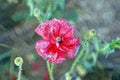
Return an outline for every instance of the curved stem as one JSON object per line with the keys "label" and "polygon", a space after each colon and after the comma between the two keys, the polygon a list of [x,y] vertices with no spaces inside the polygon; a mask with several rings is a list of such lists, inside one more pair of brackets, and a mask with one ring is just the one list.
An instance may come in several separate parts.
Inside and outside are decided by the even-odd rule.
{"label": "curved stem", "polygon": [[54,64],[52,62],[51,66],[51,70],[53,74],[54,68]]}
{"label": "curved stem", "polygon": [[53,67],[55,66],[51,67],[50,68],[50,64],[47,60],[47,66],[50,77],[50,80],[54,80],[53,73]]}
{"label": "curved stem", "polygon": [[22,63],[19,67],[18,78],[17,80],[21,80],[21,76],[22,70]]}
{"label": "curved stem", "polygon": [[86,48],[86,44],[88,43],[89,39],[89,38],[88,36],[85,42],[84,42],[82,50],[80,52],[73,63],[71,67],[69,72],[68,72],[70,75],[73,71],[76,65],[79,61],[79,60],[83,55],[84,52]]}
{"label": "curved stem", "polygon": [[42,20],[40,16],[38,17],[37,18],[38,21],[41,25],[42,21]]}

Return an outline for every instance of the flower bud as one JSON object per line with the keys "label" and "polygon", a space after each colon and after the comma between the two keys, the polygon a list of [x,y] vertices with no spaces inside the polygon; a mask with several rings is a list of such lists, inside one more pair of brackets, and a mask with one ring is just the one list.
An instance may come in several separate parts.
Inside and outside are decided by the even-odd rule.
{"label": "flower bud", "polygon": [[66,73],[65,76],[66,80],[71,80],[72,77],[71,77],[69,73]]}
{"label": "flower bud", "polygon": [[95,36],[96,34],[95,30],[93,29],[89,31],[89,36],[90,38]]}
{"label": "flower bud", "polygon": [[19,66],[23,64],[23,60],[22,57],[16,57],[14,61],[14,64],[17,66]]}
{"label": "flower bud", "polygon": [[87,73],[87,71],[83,66],[79,65],[76,67],[76,69],[77,71],[80,76],[84,77]]}
{"label": "flower bud", "polygon": [[40,10],[36,8],[34,9],[34,13],[33,13],[35,17],[39,17],[40,13]]}

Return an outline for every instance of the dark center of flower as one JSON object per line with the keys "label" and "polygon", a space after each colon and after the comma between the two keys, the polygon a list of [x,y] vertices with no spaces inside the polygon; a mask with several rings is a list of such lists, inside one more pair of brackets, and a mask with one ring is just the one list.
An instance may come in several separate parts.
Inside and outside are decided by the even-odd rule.
{"label": "dark center of flower", "polygon": [[57,36],[59,37],[56,37],[56,42],[61,42],[62,38],[61,40],[61,37]]}

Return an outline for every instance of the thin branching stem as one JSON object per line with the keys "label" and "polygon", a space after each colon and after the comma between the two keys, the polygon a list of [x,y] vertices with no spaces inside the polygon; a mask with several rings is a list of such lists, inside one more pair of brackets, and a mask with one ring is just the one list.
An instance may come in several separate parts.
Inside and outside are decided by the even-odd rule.
{"label": "thin branching stem", "polygon": [[49,62],[47,60],[47,66],[50,77],[50,80],[54,80],[53,74],[53,70],[54,65],[52,65],[53,67],[51,67]]}
{"label": "thin branching stem", "polygon": [[18,78],[17,80],[21,80],[22,68],[22,63],[19,67]]}
{"label": "thin branching stem", "polygon": [[73,71],[75,67],[79,61],[80,59],[83,55],[86,48],[86,44],[87,44],[89,40],[89,36],[88,36],[85,41],[83,45],[83,47],[79,54],[77,56],[70,69],[68,73],[71,74]]}

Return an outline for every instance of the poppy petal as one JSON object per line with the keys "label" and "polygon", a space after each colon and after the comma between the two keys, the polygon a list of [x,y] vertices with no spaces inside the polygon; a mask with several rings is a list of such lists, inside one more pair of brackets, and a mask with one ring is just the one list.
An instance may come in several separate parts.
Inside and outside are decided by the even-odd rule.
{"label": "poppy petal", "polygon": [[61,51],[59,51],[56,53],[51,55],[51,58],[48,59],[48,61],[56,63],[61,63],[66,60],[65,54]]}
{"label": "poppy petal", "polygon": [[50,46],[51,42],[47,40],[40,40],[36,42],[36,46],[35,47],[38,53],[38,54],[42,56],[44,54],[40,54],[46,52]]}
{"label": "poppy petal", "polygon": [[55,19],[46,21],[39,25],[35,30],[36,33],[42,37],[43,37],[43,40],[41,40],[37,41],[36,46],[35,45],[36,50],[41,57],[42,55],[42,58],[51,62],[57,63],[61,63],[66,60],[66,56],[70,57],[68,58],[73,58],[77,52],[79,44],[80,44],[79,42],[79,38],[77,37],[75,37],[74,32],[74,26],[70,26],[68,25],[68,21],[62,18],[58,19]]}

